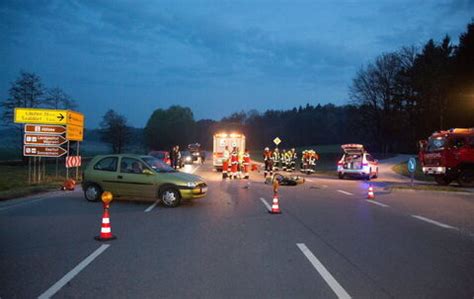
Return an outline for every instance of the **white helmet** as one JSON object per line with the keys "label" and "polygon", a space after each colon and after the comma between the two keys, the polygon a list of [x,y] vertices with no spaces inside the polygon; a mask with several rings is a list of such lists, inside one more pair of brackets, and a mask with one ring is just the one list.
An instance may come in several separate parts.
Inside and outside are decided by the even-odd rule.
{"label": "white helmet", "polygon": [[269,151],[269,148],[267,147],[266,146],[264,150],[266,151]]}

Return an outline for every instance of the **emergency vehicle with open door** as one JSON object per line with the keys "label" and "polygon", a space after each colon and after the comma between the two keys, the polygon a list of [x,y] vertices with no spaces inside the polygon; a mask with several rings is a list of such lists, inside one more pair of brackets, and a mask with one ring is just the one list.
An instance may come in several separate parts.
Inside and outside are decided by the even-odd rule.
{"label": "emergency vehicle with open door", "polygon": [[341,146],[344,153],[337,165],[338,177],[342,179],[347,176],[355,176],[362,177],[368,180],[378,177],[378,161],[372,157],[369,153],[366,152],[363,145],[359,144],[345,144]]}
{"label": "emergency vehicle with open door", "polygon": [[214,134],[213,141],[213,164],[214,168],[220,171],[222,168],[225,148],[227,145],[229,153],[231,153],[234,147],[237,147],[239,152],[239,157],[242,157],[245,150],[246,139],[244,135],[239,133],[230,133],[232,134],[224,133],[218,133]]}

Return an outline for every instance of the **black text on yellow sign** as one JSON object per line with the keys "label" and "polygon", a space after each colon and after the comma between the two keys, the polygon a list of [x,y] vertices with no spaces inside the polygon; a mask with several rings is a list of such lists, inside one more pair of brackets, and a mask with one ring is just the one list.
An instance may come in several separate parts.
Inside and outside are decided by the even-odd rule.
{"label": "black text on yellow sign", "polygon": [[15,108],[14,113],[14,122],[17,123],[47,124],[55,124],[62,125],[69,124],[84,127],[84,115],[78,112],[67,110],[48,109],[28,108]]}
{"label": "black text on yellow sign", "polygon": [[83,127],[81,126],[71,125],[67,125],[66,134],[66,139],[73,141],[83,141]]}

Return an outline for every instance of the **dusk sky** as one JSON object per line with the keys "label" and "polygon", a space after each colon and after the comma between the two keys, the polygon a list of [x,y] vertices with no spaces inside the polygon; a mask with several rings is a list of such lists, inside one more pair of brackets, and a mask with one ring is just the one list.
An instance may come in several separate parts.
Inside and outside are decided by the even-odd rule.
{"label": "dusk sky", "polygon": [[79,103],[78,110],[86,114],[86,127],[91,128],[97,127],[103,114],[111,108],[127,117],[132,126],[143,127],[154,109],[168,107],[174,104],[191,107],[196,119],[210,118],[217,119],[238,111],[291,108],[299,105],[325,103],[344,104],[348,102],[348,88],[357,70],[383,52],[395,51],[404,46],[422,46],[430,37],[438,41],[448,33],[455,44],[474,14],[474,0],[436,1],[158,1],[9,1],[1,0],[0,5],[0,55],[2,60],[0,72],[0,97],[7,98],[10,83],[18,77],[20,70],[34,72],[41,77],[45,86],[62,88]]}

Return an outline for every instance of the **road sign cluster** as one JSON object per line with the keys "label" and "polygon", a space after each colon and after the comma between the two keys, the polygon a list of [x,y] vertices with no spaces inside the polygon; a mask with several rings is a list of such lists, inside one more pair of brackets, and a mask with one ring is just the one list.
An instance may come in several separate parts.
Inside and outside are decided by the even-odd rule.
{"label": "road sign cluster", "polygon": [[[65,149],[61,146],[67,144],[69,148],[69,141],[83,141],[84,115],[78,112],[67,110],[44,109],[30,108],[15,108],[14,117],[14,122],[19,123],[25,123],[24,130],[24,143],[23,152],[24,156],[43,157],[60,157],[69,152]],[[76,167],[80,166],[80,156],[79,159],[72,159],[69,167]]]}

